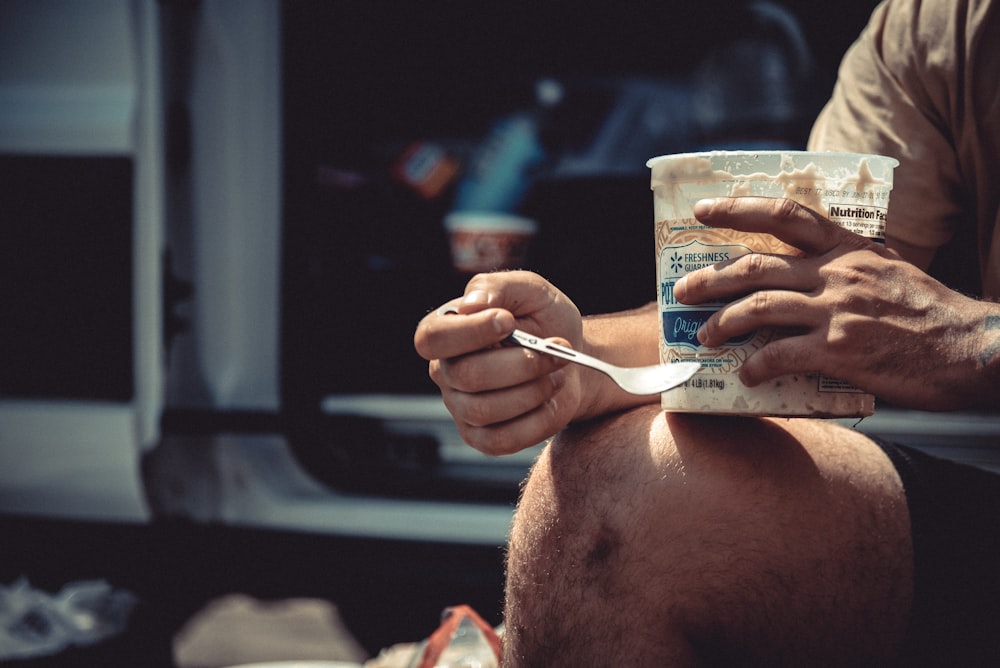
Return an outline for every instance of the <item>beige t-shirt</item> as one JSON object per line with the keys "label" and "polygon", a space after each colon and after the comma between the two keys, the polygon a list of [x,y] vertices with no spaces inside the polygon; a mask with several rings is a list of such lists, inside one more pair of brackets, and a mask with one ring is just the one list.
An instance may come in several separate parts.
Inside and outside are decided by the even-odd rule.
{"label": "beige t-shirt", "polygon": [[961,225],[979,228],[970,238],[978,239],[983,296],[1000,299],[1000,65],[1000,7],[989,0],[886,0],[874,12],[869,24],[844,58],[833,96],[819,116],[810,139],[810,149],[875,153],[898,158],[887,219],[887,235],[922,248],[938,248],[950,241]]}

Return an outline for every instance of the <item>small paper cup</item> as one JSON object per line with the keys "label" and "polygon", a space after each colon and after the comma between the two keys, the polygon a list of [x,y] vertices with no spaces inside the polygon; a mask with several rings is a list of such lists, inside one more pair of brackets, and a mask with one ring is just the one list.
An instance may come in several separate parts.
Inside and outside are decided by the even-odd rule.
{"label": "small paper cup", "polygon": [[515,215],[501,212],[460,211],[449,214],[445,220],[445,227],[449,235],[452,261],[455,270],[464,273],[477,273],[525,267],[530,243],[537,230],[537,224],[533,220]]}

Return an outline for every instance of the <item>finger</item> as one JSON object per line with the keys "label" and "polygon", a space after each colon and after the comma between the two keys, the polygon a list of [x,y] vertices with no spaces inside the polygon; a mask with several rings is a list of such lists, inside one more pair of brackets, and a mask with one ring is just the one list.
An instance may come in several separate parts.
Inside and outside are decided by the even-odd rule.
{"label": "finger", "polygon": [[722,299],[729,299],[755,290],[780,289],[808,292],[816,289],[818,278],[815,263],[807,259],[788,256],[753,253],[694,271],[681,278],[675,286],[674,295],[679,302],[694,305]]}
{"label": "finger", "polygon": [[783,375],[807,373],[830,373],[825,367],[825,358],[822,353],[821,343],[814,334],[784,337],[770,342],[747,358],[740,368],[739,377],[742,383],[749,387],[753,387]]}
{"label": "finger", "polygon": [[467,313],[488,308],[504,308],[519,316],[532,313],[547,307],[557,302],[566,301],[565,296],[546,280],[537,274],[525,271],[509,271],[475,275],[467,284],[465,294],[458,306],[460,313]]}
{"label": "finger", "polygon": [[472,278],[466,285],[464,296],[448,301],[435,311],[436,315],[443,316],[447,315],[476,313],[492,306],[496,306],[497,296],[491,289],[491,285],[496,283],[489,274],[480,274]]}
{"label": "finger", "polygon": [[515,386],[509,386],[494,390],[475,393],[451,391],[444,397],[444,403],[457,421],[471,427],[488,427],[514,420],[531,412],[553,397],[565,383],[565,372],[560,370]]}
{"label": "finger", "polygon": [[414,334],[414,345],[419,355],[428,360],[456,357],[493,346],[501,341],[513,331],[515,324],[512,314],[508,310],[492,308],[464,315],[451,315],[451,308],[455,306],[455,302],[450,302],[436,311],[430,313],[421,320]]}
{"label": "finger", "polygon": [[432,360],[429,370],[432,379],[441,389],[449,388],[468,393],[482,393],[515,386],[541,378],[566,365],[566,361],[522,348],[492,347],[455,357]]}
{"label": "finger", "polygon": [[812,298],[802,293],[790,291],[758,291],[724,306],[710,316],[701,327],[697,335],[700,344],[710,348],[719,347],[734,338],[743,336],[762,328],[801,329],[812,329],[824,323],[824,314],[815,312]]}
{"label": "finger", "polygon": [[790,199],[755,197],[730,197],[700,200],[694,206],[695,217],[702,223],[715,227],[722,227],[746,232],[767,233],[792,246],[810,254],[823,254],[845,242],[862,245],[873,243],[842,228],[813,210]]}
{"label": "finger", "polygon": [[518,420],[487,428],[478,428],[459,424],[459,434],[465,442],[479,451],[492,456],[510,455],[545,441],[565,426],[555,416],[555,405],[546,404]]}
{"label": "finger", "polygon": [[487,454],[496,456],[510,454],[542,442],[566,426],[572,417],[564,408],[572,405],[572,401],[563,401],[561,393],[567,390],[561,390],[530,410],[506,421],[480,426],[456,420],[460,435],[471,446]]}

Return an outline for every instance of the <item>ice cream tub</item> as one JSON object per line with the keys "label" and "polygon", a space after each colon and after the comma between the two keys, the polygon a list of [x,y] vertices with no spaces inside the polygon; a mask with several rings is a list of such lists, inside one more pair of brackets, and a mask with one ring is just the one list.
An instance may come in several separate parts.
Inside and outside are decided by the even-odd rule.
{"label": "ice cream tub", "polygon": [[896,160],[886,156],[827,152],[785,151],[715,151],[661,156],[648,161],[654,200],[656,272],[660,322],[659,353],[663,362],[699,361],[703,368],[684,385],[662,395],[662,407],[666,411],[751,415],[840,417],[867,416],[874,412],[874,397],[836,379],[812,373],[783,376],[753,388],[743,386],[737,375],[744,360],[780,334],[768,329],[758,330],[711,349],[699,345],[695,334],[701,326],[723,303],[688,305],[677,303],[672,288],[687,273],[750,253],[800,254],[771,235],[708,227],[695,220],[692,206],[700,199],[721,196],[757,196],[794,199],[853,232],[884,242],[886,214]]}

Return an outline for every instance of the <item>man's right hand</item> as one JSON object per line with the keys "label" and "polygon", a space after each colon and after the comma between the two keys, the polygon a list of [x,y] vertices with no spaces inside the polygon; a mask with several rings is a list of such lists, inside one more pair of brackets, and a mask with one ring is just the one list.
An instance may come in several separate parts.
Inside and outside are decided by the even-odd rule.
{"label": "man's right hand", "polygon": [[429,362],[429,375],[441,390],[443,401],[452,415],[464,440],[480,451],[493,455],[509,454],[541,442],[569,424],[580,412],[583,395],[582,368],[560,359],[522,348],[501,345],[515,327],[580,350],[583,344],[582,321],[577,307],[560,291],[535,273],[517,271],[476,275],[470,280],[462,297],[454,299],[421,319],[413,338],[417,352]]}

